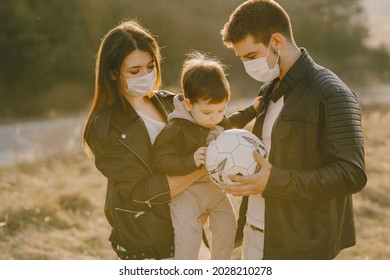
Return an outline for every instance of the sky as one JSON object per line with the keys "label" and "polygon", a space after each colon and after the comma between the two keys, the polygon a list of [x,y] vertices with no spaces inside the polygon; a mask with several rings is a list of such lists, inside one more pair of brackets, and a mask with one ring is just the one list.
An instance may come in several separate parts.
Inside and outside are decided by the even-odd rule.
{"label": "sky", "polygon": [[385,44],[389,50],[390,48],[390,0],[362,0],[362,4],[366,11],[368,22],[370,26],[369,31],[370,29],[370,35],[367,44],[373,46],[377,46],[381,44]]}

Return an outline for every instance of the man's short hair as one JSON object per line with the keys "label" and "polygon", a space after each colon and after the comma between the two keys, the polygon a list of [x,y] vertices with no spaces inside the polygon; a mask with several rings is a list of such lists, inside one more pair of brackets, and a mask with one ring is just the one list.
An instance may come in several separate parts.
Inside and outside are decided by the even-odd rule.
{"label": "man's short hair", "polygon": [[292,30],[290,20],[288,15],[280,5],[274,1],[270,0],[248,0],[236,8],[236,9],[231,15],[228,22],[224,26],[221,32],[224,43],[227,47],[232,47],[232,44],[239,42],[251,34],[255,39],[256,43],[262,43],[267,47],[273,33],[279,33],[286,37],[288,40],[293,41]]}

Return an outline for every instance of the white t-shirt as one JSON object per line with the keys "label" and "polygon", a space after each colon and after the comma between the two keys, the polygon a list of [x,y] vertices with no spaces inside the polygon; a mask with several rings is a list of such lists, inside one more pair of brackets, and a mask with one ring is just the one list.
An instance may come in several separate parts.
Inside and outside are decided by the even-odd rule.
{"label": "white t-shirt", "polygon": [[[268,156],[271,150],[271,136],[274,123],[279,114],[283,107],[284,103],[284,95],[275,103],[271,100],[268,106],[265,117],[262,133],[262,139],[265,145],[268,154]],[[259,228],[264,229],[264,219],[265,207],[264,199],[260,193],[256,195],[250,195],[248,199],[247,222]]]}
{"label": "white t-shirt", "polygon": [[162,122],[154,119],[138,111],[137,110],[138,115],[142,118],[144,122],[150,137],[151,142],[152,146],[157,136],[165,126],[167,124],[164,122]]}

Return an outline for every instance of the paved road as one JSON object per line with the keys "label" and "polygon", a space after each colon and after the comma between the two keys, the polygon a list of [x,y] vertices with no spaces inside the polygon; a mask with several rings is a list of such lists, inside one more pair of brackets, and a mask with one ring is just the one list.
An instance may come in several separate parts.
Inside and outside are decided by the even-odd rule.
{"label": "paved road", "polygon": [[68,153],[72,154],[81,153],[81,136],[83,129],[85,117],[75,116],[63,118],[10,124],[0,126],[0,165],[7,165],[21,162],[38,160],[51,156]]}
{"label": "paved road", "polygon": [[[74,154],[82,152],[81,143],[81,136],[86,116],[73,116],[64,118],[11,124],[0,126],[0,165],[7,165],[27,161],[32,161],[65,153]],[[390,104],[390,84],[386,84],[379,86],[356,90],[361,103],[374,105],[383,104]],[[245,99],[232,102],[229,104],[228,109],[237,110],[252,102],[252,99]]]}

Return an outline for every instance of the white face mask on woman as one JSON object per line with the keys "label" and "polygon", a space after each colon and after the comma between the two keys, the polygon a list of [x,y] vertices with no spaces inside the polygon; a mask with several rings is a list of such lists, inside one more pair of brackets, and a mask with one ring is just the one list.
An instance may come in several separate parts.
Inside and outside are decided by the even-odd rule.
{"label": "white face mask on woman", "polygon": [[126,80],[128,87],[129,88],[124,90],[128,95],[133,96],[145,96],[150,92],[151,92],[156,82],[156,68],[152,68],[154,69],[149,73],[145,75],[139,77],[129,78],[125,78],[121,76],[120,77]]}
{"label": "white face mask on woman", "polygon": [[266,56],[251,60],[245,61],[243,61],[244,66],[246,71],[250,76],[256,80],[264,83],[269,82],[273,80],[278,77],[280,73],[280,69],[278,63],[280,52],[281,51],[278,51],[278,55],[277,57],[275,66],[273,68],[269,68],[268,64],[266,59],[268,55],[270,47],[270,45],[269,45]]}

